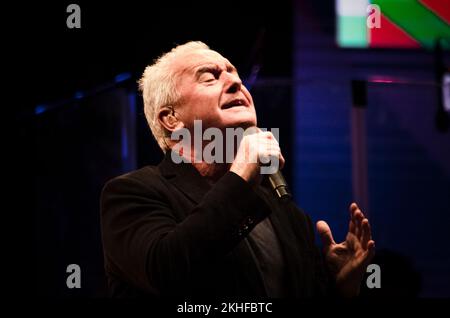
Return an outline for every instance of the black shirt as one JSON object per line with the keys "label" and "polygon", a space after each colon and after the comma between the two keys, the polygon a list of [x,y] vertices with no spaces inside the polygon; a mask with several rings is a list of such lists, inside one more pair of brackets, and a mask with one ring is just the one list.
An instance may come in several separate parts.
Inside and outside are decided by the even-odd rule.
{"label": "black shirt", "polygon": [[255,226],[255,227],[249,234],[248,239],[252,252],[253,252],[263,279],[266,290],[269,297],[278,298],[286,296],[286,287],[284,261],[279,242],[269,218],[268,217]]}

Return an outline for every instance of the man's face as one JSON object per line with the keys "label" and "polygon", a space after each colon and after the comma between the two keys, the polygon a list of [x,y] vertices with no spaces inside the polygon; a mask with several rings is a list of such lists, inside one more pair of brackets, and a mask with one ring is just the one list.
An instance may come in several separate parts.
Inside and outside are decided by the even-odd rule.
{"label": "man's face", "polygon": [[199,50],[180,57],[180,59],[174,64],[176,75],[178,78],[177,86],[181,95],[180,104],[176,106],[175,111],[179,120],[183,122],[186,128],[192,129],[194,120],[202,120],[203,129],[211,127],[216,127],[222,129],[229,127],[241,127],[246,128],[257,124],[256,114],[252,98],[249,92],[243,85],[234,66],[225,58],[215,51],[207,50]]}

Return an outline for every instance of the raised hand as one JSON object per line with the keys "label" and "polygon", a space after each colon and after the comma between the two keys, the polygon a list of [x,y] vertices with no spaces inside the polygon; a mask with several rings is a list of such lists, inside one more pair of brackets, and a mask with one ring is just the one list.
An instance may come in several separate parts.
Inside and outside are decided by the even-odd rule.
{"label": "raised hand", "polygon": [[330,227],[325,221],[320,221],[316,223],[317,230],[321,237],[324,249],[325,259],[336,280],[337,289],[342,296],[349,297],[357,296],[359,293],[361,281],[363,279],[366,269],[373,257],[375,252],[375,243],[372,239],[370,225],[368,220],[359,208],[356,203],[352,203],[349,208],[350,216],[349,229],[345,241],[341,243],[335,243]]}

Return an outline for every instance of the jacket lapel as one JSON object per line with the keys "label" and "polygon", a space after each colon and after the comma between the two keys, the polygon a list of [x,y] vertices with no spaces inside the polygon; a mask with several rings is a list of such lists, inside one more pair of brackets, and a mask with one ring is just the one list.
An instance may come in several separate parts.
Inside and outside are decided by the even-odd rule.
{"label": "jacket lapel", "polygon": [[[192,164],[183,162],[177,164],[172,159],[172,151],[167,151],[163,160],[158,167],[162,175],[167,179],[178,189],[188,197],[192,202],[196,204],[200,202],[205,194],[211,187]],[[182,159],[174,153],[173,156],[177,156],[177,159]]]}

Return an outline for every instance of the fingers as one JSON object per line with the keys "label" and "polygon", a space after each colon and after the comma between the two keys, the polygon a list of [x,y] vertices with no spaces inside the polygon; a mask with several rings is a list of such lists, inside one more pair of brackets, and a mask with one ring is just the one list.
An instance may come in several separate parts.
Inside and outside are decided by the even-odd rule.
{"label": "fingers", "polygon": [[272,164],[276,166],[276,167],[280,169],[284,167],[285,161],[284,157],[282,156],[280,147],[278,142],[271,132],[265,131],[267,132],[261,131],[253,137],[257,138],[251,141],[251,142],[257,145],[258,153],[258,160],[260,164],[265,165]]}
{"label": "fingers", "polygon": [[232,164],[230,170],[252,184],[259,184],[261,179],[260,174],[274,174],[280,167],[280,161],[282,167],[284,164],[284,159],[281,155],[281,151],[278,142],[271,132],[264,132],[259,129],[256,131],[250,131],[244,134]]}
{"label": "fingers", "polygon": [[373,240],[369,240],[368,245],[367,243],[367,248],[365,262],[367,264],[369,264],[373,258],[375,254],[375,242]]}
{"label": "fingers", "polygon": [[351,204],[349,208],[349,210],[351,214],[352,216],[353,214],[356,210],[358,207],[356,203],[354,202],[352,203]]}
{"label": "fingers", "polygon": [[351,218],[349,222],[349,233],[355,234],[356,226],[352,218]]}
{"label": "fingers", "polygon": [[371,230],[369,222],[367,218],[364,218],[362,222],[362,233],[361,244],[364,249],[368,249],[368,244],[371,239]]}
{"label": "fingers", "polygon": [[244,163],[256,163],[269,164],[271,157],[280,158],[281,151],[278,142],[271,132],[265,131],[260,131],[253,134],[244,135],[238,150],[236,157]]}
{"label": "fingers", "polygon": [[353,232],[358,239],[359,240],[361,240],[362,234],[362,222],[364,219],[364,215],[356,204],[357,203],[352,203],[351,208],[351,222],[353,223],[352,228],[353,226]]}
{"label": "fingers", "polygon": [[347,234],[345,242],[348,247],[351,251],[357,250],[359,248],[360,244],[360,243],[356,237],[353,233],[348,233],[350,234]]}
{"label": "fingers", "polygon": [[316,225],[317,230],[321,238],[323,246],[326,249],[330,247],[330,245],[335,244],[330,227],[328,225],[325,221],[318,221]]}
{"label": "fingers", "polygon": [[284,167],[285,163],[285,160],[282,154],[281,153],[280,151],[280,159],[279,157],[280,163],[280,170]]}
{"label": "fingers", "polygon": [[[371,245],[374,245],[374,241],[372,241],[371,229],[370,224],[368,220],[359,208],[356,203],[352,203],[349,208],[351,216],[351,219],[349,225],[349,232],[353,233],[357,238],[360,242],[363,249],[368,250]],[[373,243],[369,244],[370,240]]]}
{"label": "fingers", "polygon": [[350,233],[355,234],[356,228],[356,223],[354,217],[354,213],[356,210],[358,208],[356,203],[352,203],[349,208],[350,216],[349,227],[349,231]]}

